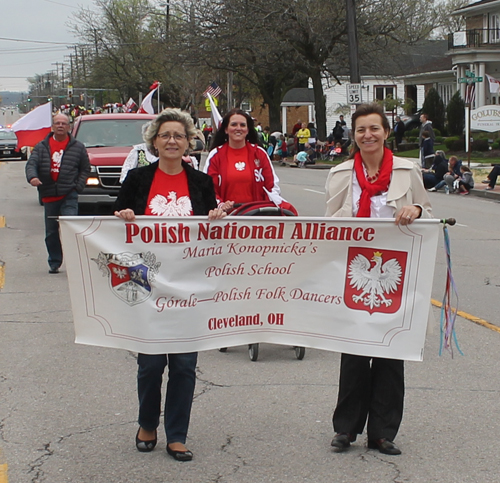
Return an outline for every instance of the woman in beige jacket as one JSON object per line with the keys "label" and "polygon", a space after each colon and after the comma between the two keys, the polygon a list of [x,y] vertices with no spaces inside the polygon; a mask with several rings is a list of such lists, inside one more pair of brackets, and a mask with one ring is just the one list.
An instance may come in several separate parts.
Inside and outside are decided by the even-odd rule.
{"label": "woman in beige jacket", "polygon": [[[431,218],[431,207],[422,180],[420,169],[411,161],[396,157],[384,146],[390,131],[390,126],[381,106],[374,103],[359,106],[351,118],[355,145],[350,159],[331,170],[326,183],[326,216],[339,217],[361,217],[394,218],[396,224],[408,225],[418,218]],[[368,447],[389,455],[397,455],[402,452],[394,443],[403,415],[404,390],[404,364],[402,360],[387,359],[346,354],[342,353],[338,399],[333,418],[335,435],[331,443],[337,453],[347,450],[367,424]]]}

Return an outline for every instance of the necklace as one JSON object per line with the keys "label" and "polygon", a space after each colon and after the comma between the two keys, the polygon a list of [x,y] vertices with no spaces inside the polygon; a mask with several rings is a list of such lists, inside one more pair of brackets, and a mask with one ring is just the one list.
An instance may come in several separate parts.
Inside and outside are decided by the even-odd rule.
{"label": "necklace", "polygon": [[369,183],[373,183],[378,177],[380,173],[380,169],[372,176],[366,176],[366,178]]}

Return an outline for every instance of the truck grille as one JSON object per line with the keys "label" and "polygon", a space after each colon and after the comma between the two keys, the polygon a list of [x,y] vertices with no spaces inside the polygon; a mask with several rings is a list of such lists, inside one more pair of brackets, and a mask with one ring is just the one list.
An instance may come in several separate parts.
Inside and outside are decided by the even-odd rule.
{"label": "truck grille", "polygon": [[121,172],[121,166],[98,166],[97,171],[100,182],[103,188],[119,189],[121,186],[119,180]]}

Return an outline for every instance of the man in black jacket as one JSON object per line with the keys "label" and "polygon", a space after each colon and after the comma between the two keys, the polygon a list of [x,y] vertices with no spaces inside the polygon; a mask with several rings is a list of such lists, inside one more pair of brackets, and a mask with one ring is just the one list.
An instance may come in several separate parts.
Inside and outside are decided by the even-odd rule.
{"label": "man in black jacket", "polygon": [[44,206],[45,218],[45,241],[48,253],[49,273],[53,274],[58,273],[63,258],[59,230],[58,216],[70,216],[78,214],[78,193],[82,192],[90,172],[90,166],[87,152],[84,145],[69,134],[70,124],[68,116],[61,114],[56,114],[53,118],[52,133],[36,145],[26,165],[26,176],[29,183],[38,188]]}

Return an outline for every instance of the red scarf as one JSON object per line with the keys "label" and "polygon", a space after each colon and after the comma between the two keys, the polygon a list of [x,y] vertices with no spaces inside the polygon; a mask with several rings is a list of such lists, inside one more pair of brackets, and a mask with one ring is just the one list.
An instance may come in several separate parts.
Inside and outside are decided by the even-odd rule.
{"label": "red scarf", "polygon": [[393,153],[388,149],[384,147],[384,154],[378,177],[372,184],[366,178],[361,155],[359,151],[354,155],[354,168],[357,179],[362,191],[359,202],[359,207],[357,217],[371,217],[371,200],[372,196],[378,195],[388,190],[391,178],[393,166]]}

